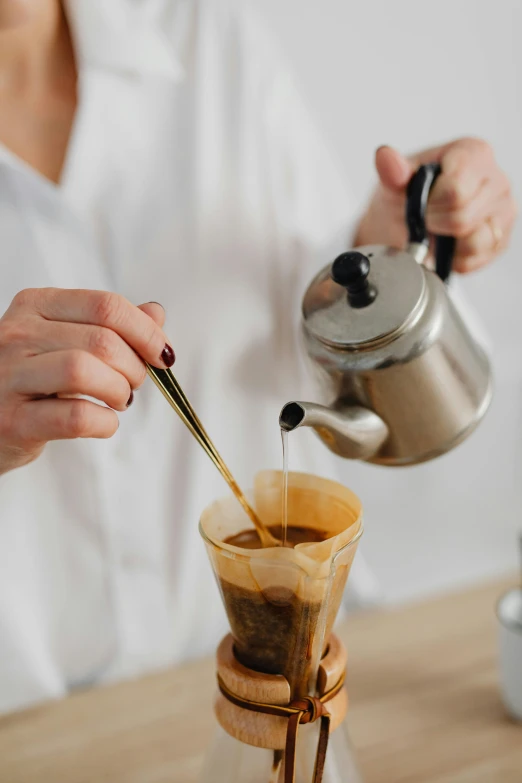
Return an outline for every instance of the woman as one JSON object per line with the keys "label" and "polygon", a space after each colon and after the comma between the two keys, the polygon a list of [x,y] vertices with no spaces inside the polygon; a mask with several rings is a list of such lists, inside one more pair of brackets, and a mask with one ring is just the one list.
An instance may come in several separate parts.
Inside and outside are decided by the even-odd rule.
{"label": "woman", "polygon": [[[306,392],[294,334],[304,282],[334,253],[353,242],[403,243],[404,188],[418,162],[440,159],[443,171],[430,200],[429,229],[458,236],[456,268],[463,273],[487,263],[507,245],[515,215],[509,184],[486,142],[465,138],[407,159],[388,147],[377,150],[376,163],[380,184],[356,227],[354,207],[273,46],[246,6],[198,0],[174,0],[138,7],[125,0],[0,0],[0,230],[2,258],[0,361],[0,711],[12,710],[90,682],[125,676],[210,650],[226,625],[197,531],[198,515],[207,501],[225,491],[221,477],[150,383],[140,357],[159,367],[170,367],[178,354],[177,376],[232,470],[247,485],[256,469],[281,465],[277,417],[282,402]],[[340,468],[323,448],[307,439],[291,458],[292,467],[332,474]]]}

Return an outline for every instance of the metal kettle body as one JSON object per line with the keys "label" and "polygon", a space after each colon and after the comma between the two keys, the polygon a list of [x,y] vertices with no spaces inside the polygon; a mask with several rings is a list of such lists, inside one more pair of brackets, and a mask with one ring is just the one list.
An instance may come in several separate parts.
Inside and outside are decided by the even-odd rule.
{"label": "metal kettle body", "polygon": [[409,191],[408,212],[411,245],[404,251],[378,246],[366,246],[342,255],[330,266],[321,271],[312,282],[303,301],[302,339],[309,363],[319,382],[326,405],[297,402],[287,403],[281,412],[280,423],[283,429],[292,430],[299,426],[311,426],[330,449],[340,456],[391,466],[416,464],[432,459],[452,449],[472,432],[486,412],[492,395],[491,373],[488,358],[468,330],[447,292],[442,278],[449,276],[454,242],[449,238],[441,239],[437,259],[437,275],[417,262],[427,253],[428,243],[423,218],[428,193],[440,169],[433,166],[420,168]]}

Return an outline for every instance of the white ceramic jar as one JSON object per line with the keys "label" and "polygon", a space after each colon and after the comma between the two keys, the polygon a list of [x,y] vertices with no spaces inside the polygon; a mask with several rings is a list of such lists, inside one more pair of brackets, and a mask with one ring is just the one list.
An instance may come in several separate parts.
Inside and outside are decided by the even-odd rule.
{"label": "white ceramic jar", "polygon": [[499,636],[500,680],[502,696],[505,708],[512,718],[522,722],[522,587],[512,589],[503,595],[497,604],[497,614],[499,625]]}

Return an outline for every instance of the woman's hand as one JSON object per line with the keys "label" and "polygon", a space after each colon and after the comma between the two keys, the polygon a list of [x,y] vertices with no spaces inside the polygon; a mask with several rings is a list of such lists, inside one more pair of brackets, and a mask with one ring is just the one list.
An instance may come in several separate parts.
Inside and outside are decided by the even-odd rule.
{"label": "woman's hand", "polygon": [[489,263],[508,246],[516,215],[516,206],[511,190],[509,179],[496,163],[492,148],[483,140],[466,138],[405,158],[391,147],[380,147],[376,153],[376,166],[380,181],[359,227],[356,244],[381,244],[403,247],[407,240],[405,221],[405,194],[407,183],[419,165],[432,162],[440,162],[443,171],[437,180],[429,199],[427,211],[427,227],[430,233],[457,237],[457,245],[453,268],[460,273],[473,271]]}
{"label": "woman's hand", "polygon": [[[118,428],[117,411],[125,411],[132,401],[134,390],[142,384],[146,376],[146,369],[141,357],[154,366],[165,368],[174,364],[174,354],[162,330],[164,311],[160,305],[152,303],[136,307],[119,295],[102,291],[47,289],[27,289],[17,294],[0,322],[0,474],[28,463],[38,456],[49,440],[77,438],[110,438]],[[74,395],[85,395],[105,403],[106,407],[84,399],[77,399]]]}

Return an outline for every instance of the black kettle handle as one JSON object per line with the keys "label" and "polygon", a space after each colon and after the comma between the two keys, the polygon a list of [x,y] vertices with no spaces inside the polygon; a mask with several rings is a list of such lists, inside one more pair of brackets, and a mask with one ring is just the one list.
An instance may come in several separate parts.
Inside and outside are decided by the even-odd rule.
{"label": "black kettle handle", "polygon": [[[429,194],[442,170],[440,164],[436,163],[421,165],[409,182],[407,189],[406,212],[406,221],[408,229],[410,243],[429,245],[429,237],[425,222],[425,215]],[[435,236],[435,270],[438,276],[445,282],[449,279],[451,272],[456,243],[455,238],[450,236]]]}

